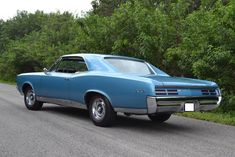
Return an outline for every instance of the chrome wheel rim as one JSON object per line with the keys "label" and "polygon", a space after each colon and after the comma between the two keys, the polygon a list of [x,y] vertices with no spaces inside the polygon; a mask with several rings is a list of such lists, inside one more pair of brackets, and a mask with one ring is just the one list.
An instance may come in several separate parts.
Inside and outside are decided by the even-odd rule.
{"label": "chrome wheel rim", "polygon": [[93,116],[95,119],[95,120],[99,121],[103,119],[105,115],[105,103],[103,99],[99,98],[98,98],[94,100],[92,104],[92,112]]}
{"label": "chrome wheel rim", "polygon": [[35,93],[31,90],[29,90],[26,95],[26,101],[29,106],[30,106],[34,105],[35,101]]}

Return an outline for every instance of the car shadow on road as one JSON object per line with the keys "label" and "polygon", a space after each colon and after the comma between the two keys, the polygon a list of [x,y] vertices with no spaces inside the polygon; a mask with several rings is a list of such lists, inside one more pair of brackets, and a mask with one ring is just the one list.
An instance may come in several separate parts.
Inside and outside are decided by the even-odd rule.
{"label": "car shadow on road", "polygon": [[87,110],[77,109],[79,108],[66,107],[60,106],[54,105],[56,106],[44,106],[42,109],[42,111],[46,111],[51,113],[62,114],[65,116],[71,117],[72,118],[76,118],[89,119],[89,114]]}
{"label": "car shadow on road", "polygon": [[[115,122],[112,126],[108,127],[113,129],[118,128],[125,128],[129,130],[138,131],[147,131],[145,130],[151,131],[155,130],[159,132],[160,131],[164,131],[168,130],[175,131],[179,131],[190,132],[190,131],[195,129],[195,127],[189,127],[188,125],[184,125],[173,122],[170,120],[164,123],[159,124],[153,122],[144,116],[130,116],[130,117],[122,115],[123,114],[118,114],[118,115]],[[57,114],[61,114],[68,117],[78,119],[82,119],[86,121],[90,121],[89,114],[87,110],[84,110],[70,107],[52,106],[44,106],[41,111],[44,111]],[[93,125],[92,123],[89,124]]]}
{"label": "car shadow on road", "polygon": [[126,128],[130,129],[134,131],[136,130],[141,131],[145,131],[150,132],[155,130],[159,132],[163,131],[164,132],[171,132],[175,131],[179,132],[183,131],[184,132],[190,132],[190,131],[195,128],[192,128],[187,125],[183,125],[176,123],[171,122],[171,119],[163,123],[157,123],[153,122],[144,116],[146,118],[143,118],[143,116],[132,116],[128,117],[124,116],[120,115],[122,116],[118,116],[116,123],[113,127],[117,127]]}

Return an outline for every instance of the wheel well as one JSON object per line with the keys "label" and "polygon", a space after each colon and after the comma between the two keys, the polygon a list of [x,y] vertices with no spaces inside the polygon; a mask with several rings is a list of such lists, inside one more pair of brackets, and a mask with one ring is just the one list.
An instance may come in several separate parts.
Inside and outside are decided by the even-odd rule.
{"label": "wheel well", "polygon": [[92,97],[96,95],[100,95],[106,97],[106,96],[100,93],[96,92],[90,92],[86,93],[86,95],[84,96],[84,100],[87,107],[88,109],[89,105],[89,102]]}
{"label": "wheel well", "polygon": [[23,93],[25,93],[27,88],[32,88],[30,84],[29,83],[25,83],[22,88]]}

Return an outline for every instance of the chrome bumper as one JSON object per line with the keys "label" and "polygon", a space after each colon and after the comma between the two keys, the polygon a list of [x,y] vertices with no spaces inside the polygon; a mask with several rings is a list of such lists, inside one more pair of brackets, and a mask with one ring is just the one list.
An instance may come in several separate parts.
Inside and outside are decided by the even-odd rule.
{"label": "chrome bumper", "polygon": [[220,96],[202,96],[190,97],[178,96],[176,97],[147,97],[147,113],[150,114],[158,112],[184,112],[185,110],[185,103],[193,103],[195,104],[194,109],[196,111],[206,111],[214,109],[218,107],[219,106],[222,99],[222,97]]}

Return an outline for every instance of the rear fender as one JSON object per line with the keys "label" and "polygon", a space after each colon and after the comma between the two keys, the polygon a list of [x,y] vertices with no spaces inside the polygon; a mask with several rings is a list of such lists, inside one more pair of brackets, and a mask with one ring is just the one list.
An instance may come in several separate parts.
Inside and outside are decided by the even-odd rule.
{"label": "rear fender", "polygon": [[100,90],[94,89],[89,89],[91,90],[87,90],[84,95],[84,105],[85,103],[85,98],[86,94],[90,92],[94,92],[100,94],[104,96],[108,99],[112,106],[112,102],[111,99],[108,95],[108,94]]}

